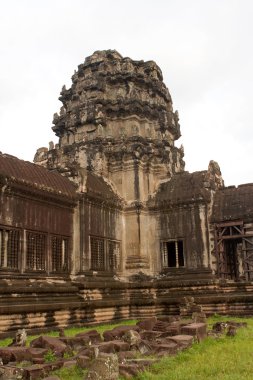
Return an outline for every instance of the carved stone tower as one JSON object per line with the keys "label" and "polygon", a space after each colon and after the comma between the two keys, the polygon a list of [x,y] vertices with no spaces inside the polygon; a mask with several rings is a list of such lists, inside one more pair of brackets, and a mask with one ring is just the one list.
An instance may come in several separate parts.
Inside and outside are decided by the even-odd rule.
{"label": "carved stone tower", "polygon": [[56,169],[79,184],[80,191],[84,191],[88,171],[94,173],[109,183],[124,202],[124,222],[125,256],[127,256],[128,268],[131,269],[131,263],[144,268],[148,261],[145,257],[145,250],[141,243],[142,227],[145,217],[145,205],[149,197],[155,192],[162,181],[170,179],[175,173],[184,171],[183,150],[175,147],[174,143],[180,136],[180,127],[178,121],[178,113],[173,111],[171,96],[163,81],[162,72],[155,62],[134,61],[129,58],[123,58],[116,50],[96,51],[80,65],[72,77],[72,85],[70,90],[63,86],[60,97],[63,104],[59,113],[54,115],[53,130],[59,138],[59,144],[54,147],[38,149],[34,161],[50,169]]}

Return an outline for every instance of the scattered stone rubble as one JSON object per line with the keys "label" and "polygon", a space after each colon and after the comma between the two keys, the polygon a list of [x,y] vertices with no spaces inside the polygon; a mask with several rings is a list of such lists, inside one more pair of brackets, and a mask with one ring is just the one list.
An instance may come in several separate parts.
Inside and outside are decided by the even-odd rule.
{"label": "scattered stone rubble", "polygon": [[194,312],[191,319],[183,319],[179,316],[154,317],[139,321],[136,325],[122,325],[105,331],[102,336],[95,329],[79,333],[72,337],[65,337],[63,329],[59,333],[59,337],[54,337],[43,335],[31,341],[29,347],[25,345],[26,331],[17,332],[16,339],[20,342],[18,337],[22,336],[22,344],[12,344],[8,347],[0,347],[0,356],[1,360],[0,375],[1,380],[19,379],[30,380],[35,379],[60,380],[57,376],[50,375],[53,371],[62,367],[69,367],[75,365],[87,370],[84,380],[116,380],[121,376],[129,379],[153,364],[162,357],[168,355],[175,355],[179,352],[191,346],[194,341],[200,342],[209,335],[217,337],[226,330],[228,336],[235,336],[237,328],[245,326],[245,323],[228,322],[224,323],[218,322],[213,325],[213,329],[208,332],[206,323],[196,321],[197,312],[203,320],[204,314],[200,310]]}

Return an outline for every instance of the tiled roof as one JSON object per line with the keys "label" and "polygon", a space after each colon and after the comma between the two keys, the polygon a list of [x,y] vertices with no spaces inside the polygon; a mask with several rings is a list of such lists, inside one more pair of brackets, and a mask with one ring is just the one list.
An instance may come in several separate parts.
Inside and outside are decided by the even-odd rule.
{"label": "tiled roof", "polygon": [[210,192],[208,188],[209,187],[206,182],[207,171],[193,172],[195,173],[184,172],[176,174],[168,181],[160,185],[157,192],[154,197],[150,199],[149,203],[151,206],[155,204],[157,205],[162,203],[175,204],[193,202],[197,200],[201,200],[210,201]]}
{"label": "tiled roof", "polygon": [[65,177],[56,172],[52,172],[41,166],[32,163],[27,161],[21,160],[16,157],[6,154],[0,153],[0,176],[6,178],[12,182],[17,182],[38,189],[48,192],[52,192],[54,193],[72,198],[76,198],[76,188],[74,184],[69,180]]}
{"label": "tiled roof", "polygon": [[117,203],[122,201],[118,194],[116,193],[109,183],[107,183],[103,177],[95,175],[94,173],[88,172],[87,175],[87,180],[86,185],[87,195],[91,196],[95,198],[102,199],[109,201],[112,201]]}
{"label": "tiled roof", "polygon": [[242,184],[237,187],[233,186],[227,187],[222,190],[220,190],[215,193],[213,206],[212,221],[216,222],[233,220],[240,219],[247,220],[247,219],[251,220],[253,212],[253,183],[249,184]]}

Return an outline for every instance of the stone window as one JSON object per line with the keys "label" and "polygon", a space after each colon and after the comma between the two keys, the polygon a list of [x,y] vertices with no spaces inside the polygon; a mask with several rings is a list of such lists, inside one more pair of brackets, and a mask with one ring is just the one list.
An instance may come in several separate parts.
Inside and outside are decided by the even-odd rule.
{"label": "stone window", "polygon": [[27,232],[26,239],[27,248],[26,257],[26,270],[44,271],[46,268],[46,260],[45,262],[46,254],[46,235],[38,233],[31,232]]}
{"label": "stone window", "polygon": [[57,236],[53,236],[51,239],[52,268],[52,272],[67,272],[69,269],[69,239],[65,237]]}
{"label": "stone window", "polygon": [[21,251],[21,245],[20,232],[19,230],[11,229],[0,229],[0,268],[4,269],[13,270],[17,270],[19,266],[19,259]]}
{"label": "stone window", "polygon": [[162,256],[162,263],[163,267],[173,267],[175,268],[184,267],[184,255],[183,244],[183,240],[171,240],[167,241],[163,241],[161,244]]}
{"label": "stone window", "polygon": [[120,242],[115,240],[108,239],[100,237],[92,237],[91,235],[90,240],[91,266],[91,270],[102,271],[113,271],[119,268],[120,258]]}

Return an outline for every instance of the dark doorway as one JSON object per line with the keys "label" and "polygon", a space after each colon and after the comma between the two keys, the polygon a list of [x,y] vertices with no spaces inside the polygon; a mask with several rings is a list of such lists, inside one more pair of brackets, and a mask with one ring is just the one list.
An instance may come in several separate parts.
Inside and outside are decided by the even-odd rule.
{"label": "dark doorway", "polygon": [[238,248],[241,244],[242,240],[240,239],[233,239],[229,240],[224,240],[223,242],[224,246],[225,262],[224,261],[225,268],[226,278],[234,280],[238,280],[239,278],[239,257]]}

